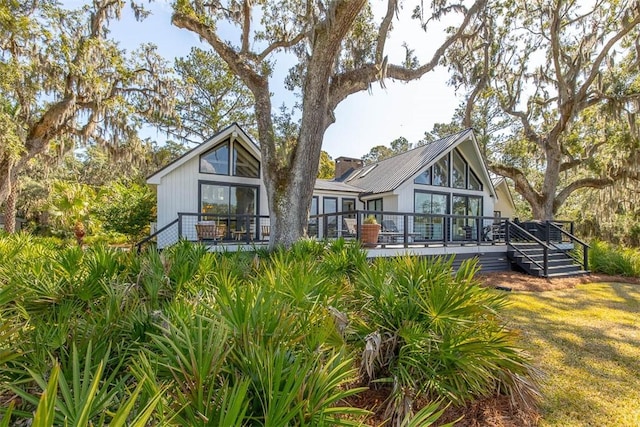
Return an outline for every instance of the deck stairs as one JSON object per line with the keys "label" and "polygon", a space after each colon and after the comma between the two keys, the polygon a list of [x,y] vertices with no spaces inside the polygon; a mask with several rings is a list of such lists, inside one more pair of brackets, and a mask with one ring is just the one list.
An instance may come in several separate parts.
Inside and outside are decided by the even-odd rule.
{"label": "deck stairs", "polygon": [[549,239],[549,235],[536,237],[514,223],[508,223],[507,256],[513,267],[533,276],[550,278],[559,277],[575,276],[589,274],[588,267],[588,245],[566,231],[550,227],[554,232],[556,239]]}
{"label": "deck stairs", "polygon": [[547,258],[547,272],[545,275],[544,266],[544,249],[538,245],[534,245],[526,243],[511,243],[508,248],[507,255],[513,266],[516,266],[528,274],[539,277],[553,277],[576,276],[590,273],[584,270],[582,266],[576,263],[575,259],[565,251],[558,249],[550,249]]}

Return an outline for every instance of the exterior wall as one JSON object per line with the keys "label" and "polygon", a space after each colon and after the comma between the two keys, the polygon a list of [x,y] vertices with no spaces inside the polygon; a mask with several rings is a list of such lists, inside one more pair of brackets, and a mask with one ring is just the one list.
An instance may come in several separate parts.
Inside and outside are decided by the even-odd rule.
{"label": "exterior wall", "polygon": [[[161,228],[178,218],[178,213],[200,213],[199,198],[199,188],[201,182],[210,182],[228,184],[240,184],[252,186],[259,186],[258,199],[258,215],[268,215],[268,207],[266,191],[261,179],[201,173],[199,172],[200,156],[195,156],[176,169],[163,176],[160,183],[157,187],[157,219],[157,227]],[[194,240],[196,239],[194,224],[198,219],[191,218],[187,221],[189,226],[184,226],[182,230],[184,237]],[[163,247],[174,243],[169,240],[158,245]]]}
{"label": "exterior wall", "polygon": [[507,192],[509,191],[504,182],[496,187],[496,191],[498,198],[496,201],[494,208],[494,211],[500,211],[502,217],[509,218],[515,217],[515,211],[514,207],[510,202],[510,194]]}
{"label": "exterior wall", "polygon": [[357,210],[364,209],[364,205],[359,199],[357,193],[339,192],[326,191],[318,190],[314,190],[313,195],[314,197],[318,197],[318,214],[322,214],[326,212],[323,211],[323,198],[337,198],[337,208],[338,212],[342,211],[342,199],[355,199],[355,205]]}

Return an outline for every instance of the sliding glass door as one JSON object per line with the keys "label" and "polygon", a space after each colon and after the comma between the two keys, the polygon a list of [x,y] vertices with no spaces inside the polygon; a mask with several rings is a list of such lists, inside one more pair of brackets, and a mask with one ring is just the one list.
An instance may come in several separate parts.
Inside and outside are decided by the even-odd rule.
{"label": "sliding glass door", "polygon": [[414,209],[416,213],[431,214],[435,216],[415,217],[414,233],[419,233],[419,237],[426,240],[444,240],[446,217],[436,215],[444,215],[448,214],[449,198],[447,194],[416,191],[414,195]]}

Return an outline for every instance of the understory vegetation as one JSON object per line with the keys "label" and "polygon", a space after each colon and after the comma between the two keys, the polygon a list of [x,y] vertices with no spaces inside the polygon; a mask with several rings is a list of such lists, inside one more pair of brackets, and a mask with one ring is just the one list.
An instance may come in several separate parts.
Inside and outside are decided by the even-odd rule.
{"label": "understory vegetation", "polygon": [[628,248],[612,245],[608,243],[600,241],[594,241],[590,244],[589,255],[589,266],[591,271],[611,275],[618,275],[630,277],[640,277],[640,250],[636,248]]}
{"label": "understory vegetation", "polygon": [[[368,261],[359,246],[339,240],[328,244],[303,240],[287,251],[212,254],[205,247],[182,242],[161,253],[151,251],[140,255],[101,247],[61,249],[26,234],[0,238],[0,377],[1,426],[22,425],[27,419],[39,426],[77,425],[278,426],[368,425],[375,416],[397,426],[426,426],[435,421],[446,405],[463,405],[481,397],[506,394],[518,405],[534,405],[537,398],[536,373],[526,355],[519,350],[515,336],[498,320],[506,299],[494,291],[479,287],[474,278],[476,264],[467,263],[454,275],[448,259],[428,260],[408,257]],[[348,403],[370,388],[387,389],[389,398],[375,415]]]}

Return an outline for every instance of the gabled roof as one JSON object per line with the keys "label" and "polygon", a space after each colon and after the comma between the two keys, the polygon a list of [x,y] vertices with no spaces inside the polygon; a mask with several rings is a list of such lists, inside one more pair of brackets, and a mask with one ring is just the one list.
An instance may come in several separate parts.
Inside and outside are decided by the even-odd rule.
{"label": "gabled roof", "polygon": [[[373,164],[368,165],[354,171],[344,179],[344,183],[361,188],[365,194],[373,194],[384,193],[393,191],[410,178],[464,141],[471,140],[477,152],[478,157],[482,159],[479,152],[472,129],[468,129],[432,142]],[[483,174],[484,181],[490,184],[491,182],[485,167],[483,171],[477,171]]]}
{"label": "gabled roof", "polygon": [[509,202],[514,208],[515,210],[515,203],[513,199],[513,196],[507,182],[505,178],[501,176],[492,176],[492,184],[496,189],[501,186],[504,186],[506,194],[507,194],[509,201]]}
{"label": "gabled roof", "polygon": [[162,178],[193,158],[205,152],[218,143],[230,137],[237,137],[247,143],[246,145],[253,153],[258,158],[260,158],[260,151],[258,146],[251,138],[238,124],[234,122],[195,147],[146,178],[148,184],[160,184]]}

